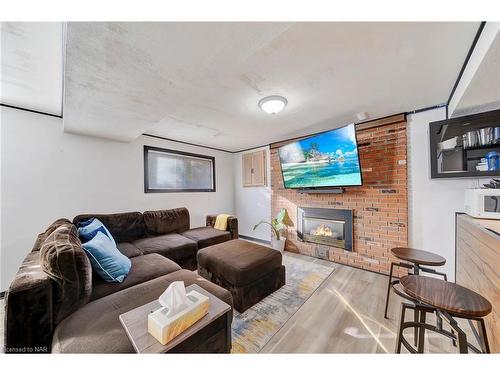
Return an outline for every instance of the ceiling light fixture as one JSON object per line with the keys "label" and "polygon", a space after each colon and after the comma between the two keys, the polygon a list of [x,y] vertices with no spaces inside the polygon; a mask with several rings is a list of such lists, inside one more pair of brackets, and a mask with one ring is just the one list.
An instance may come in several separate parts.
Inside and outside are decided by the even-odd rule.
{"label": "ceiling light fixture", "polygon": [[258,104],[261,109],[265,112],[269,114],[274,114],[278,113],[284,109],[288,102],[286,98],[276,95],[272,95],[274,96],[269,96],[264,98],[260,100]]}

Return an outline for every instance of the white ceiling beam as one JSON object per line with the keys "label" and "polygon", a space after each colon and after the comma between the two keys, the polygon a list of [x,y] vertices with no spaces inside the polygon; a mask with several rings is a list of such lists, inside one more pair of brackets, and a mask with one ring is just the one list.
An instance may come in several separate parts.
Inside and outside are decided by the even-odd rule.
{"label": "white ceiling beam", "polygon": [[[500,22],[487,22],[484,27],[464,70],[459,82],[450,100],[448,107],[448,116],[453,118],[453,114],[460,109],[460,103],[466,94],[469,87],[474,80],[479,69],[488,52],[493,47],[497,37],[500,33]],[[491,77],[491,80],[499,79],[498,75],[497,77]]]}

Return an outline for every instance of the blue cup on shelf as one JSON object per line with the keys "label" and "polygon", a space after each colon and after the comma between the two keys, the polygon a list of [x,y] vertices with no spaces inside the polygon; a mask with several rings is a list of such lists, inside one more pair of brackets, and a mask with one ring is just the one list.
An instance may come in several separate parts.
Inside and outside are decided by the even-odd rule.
{"label": "blue cup on shelf", "polygon": [[486,163],[488,167],[488,171],[496,171],[500,170],[500,153],[496,151],[490,151],[486,156]]}

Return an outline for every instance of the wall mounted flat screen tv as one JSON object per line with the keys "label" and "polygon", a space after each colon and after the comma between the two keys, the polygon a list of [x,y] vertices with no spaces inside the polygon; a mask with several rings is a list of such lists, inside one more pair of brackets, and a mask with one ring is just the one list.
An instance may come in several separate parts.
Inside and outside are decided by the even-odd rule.
{"label": "wall mounted flat screen tv", "polygon": [[355,124],[349,125],[302,139],[279,148],[279,155],[285,188],[320,188],[335,187],[358,186],[362,185],[362,177],[357,146]]}

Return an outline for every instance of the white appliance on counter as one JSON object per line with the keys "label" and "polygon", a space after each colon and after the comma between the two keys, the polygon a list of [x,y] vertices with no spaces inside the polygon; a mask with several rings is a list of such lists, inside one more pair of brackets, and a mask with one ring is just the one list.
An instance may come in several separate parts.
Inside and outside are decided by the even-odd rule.
{"label": "white appliance on counter", "polygon": [[465,194],[465,212],[472,217],[484,219],[500,219],[500,189],[474,188],[476,189],[466,189]]}

